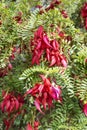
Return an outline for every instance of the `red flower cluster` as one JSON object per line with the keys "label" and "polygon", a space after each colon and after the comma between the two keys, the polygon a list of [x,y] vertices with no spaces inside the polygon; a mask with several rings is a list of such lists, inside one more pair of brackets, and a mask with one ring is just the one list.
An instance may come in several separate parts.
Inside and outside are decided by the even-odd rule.
{"label": "red flower cluster", "polygon": [[34,129],[30,124],[29,122],[27,125],[26,130],[38,130],[39,122],[38,121],[34,121]]}
{"label": "red flower cluster", "polygon": [[84,20],[84,24],[87,31],[87,2],[85,3],[84,4],[81,10],[81,15]]}
{"label": "red flower cluster", "polygon": [[51,40],[53,41],[50,41],[52,48],[50,48],[46,49],[46,53],[48,62],[50,62],[50,66],[56,65],[59,66],[67,67],[67,63],[66,58],[63,54],[60,54],[59,47],[59,43],[55,40]]}
{"label": "red flower cluster", "polygon": [[14,94],[14,92],[8,93],[7,94],[4,90],[2,94],[3,98],[3,101],[1,102],[0,107],[2,111],[3,112],[7,112],[9,114],[19,110],[22,106],[24,104],[24,100],[23,95],[22,97],[19,93],[16,97]]}
{"label": "red flower cluster", "polygon": [[36,83],[34,87],[28,90],[25,94],[25,96],[29,94],[33,96],[35,100],[35,102],[34,102],[37,109],[42,113],[43,113],[40,107],[42,105],[45,111],[46,109],[47,104],[49,108],[54,104],[52,104],[53,100],[56,100],[61,102],[61,91],[60,86],[58,86],[55,84],[51,84],[50,79],[46,78],[44,75],[40,75],[41,79],[42,79],[43,83]]}
{"label": "red flower cluster", "polygon": [[33,56],[32,60],[32,64],[36,64],[34,63],[39,64],[40,62],[40,61],[42,54],[45,54],[47,61],[50,62],[50,66],[56,65],[58,66],[62,66],[66,67],[67,66],[67,62],[65,57],[64,55],[60,53],[60,49],[59,45],[60,46],[58,42],[54,39],[55,40],[49,40],[48,36],[47,35],[44,31],[43,27],[41,26],[40,26],[37,31],[36,31],[34,35],[34,39],[31,41],[31,45],[33,49],[32,50]]}
{"label": "red flower cluster", "polygon": [[35,64],[39,64],[41,56],[43,53],[45,49],[46,51],[46,48],[50,48],[51,46],[48,38],[46,33],[44,31],[42,26],[41,25],[35,33],[34,36],[34,40],[31,41],[31,46],[35,48],[31,51],[33,52],[32,64],[37,63]]}

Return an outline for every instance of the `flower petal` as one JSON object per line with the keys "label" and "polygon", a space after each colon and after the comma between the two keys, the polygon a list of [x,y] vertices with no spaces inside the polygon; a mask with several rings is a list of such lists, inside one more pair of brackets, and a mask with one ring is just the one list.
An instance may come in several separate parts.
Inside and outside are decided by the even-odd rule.
{"label": "flower petal", "polygon": [[32,126],[28,123],[26,129],[27,130],[33,130]]}
{"label": "flower petal", "polygon": [[52,55],[51,60],[50,66],[51,66],[55,65],[56,61],[56,59],[54,55],[53,57]]}
{"label": "flower petal", "polygon": [[45,110],[46,110],[46,106],[47,102],[46,104],[47,97],[47,93],[45,91],[44,96],[42,100],[42,103]]}
{"label": "flower petal", "polygon": [[19,108],[19,103],[17,99],[15,101],[15,107],[17,111]]}
{"label": "flower petal", "polygon": [[10,100],[7,100],[6,107],[6,111],[8,111],[11,104],[10,105]]}
{"label": "flower petal", "polygon": [[84,104],[83,109],[84,114],[87,116],[87,104]]}
{"label": "flower petal", "polygon": [[49,41],[47,35],[43,35],[43,40],[44,42],[47,46],[48,47],[52,48],[52,46],[51,46]]}
{"label": "flower petal", "polygon": [[40,106],[40,102],[38,98],[34,100],[36,101],[34,103],[37,109],[38,110],[43,114],[44,114],[41,109]]}

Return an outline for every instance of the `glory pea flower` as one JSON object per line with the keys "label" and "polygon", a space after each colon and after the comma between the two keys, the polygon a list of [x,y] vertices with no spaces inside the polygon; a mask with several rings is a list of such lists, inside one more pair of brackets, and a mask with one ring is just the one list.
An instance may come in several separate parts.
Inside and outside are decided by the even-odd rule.
{"label": "glory pea flower", "polygon": [[53,106],[53,102],[54,100],[62,102],[61,101],[61,90],[60,86],[56,85],[53,85],[50,80],[50,79],[45,77],[44,75],[40,75],[42,82],[43,83],[36,83],[33,88],[29,89],[25,94],[24,96],[26,97],[29,93],[32,97],[33,95],[34,101],[34,103],[38,111],[39,110],[43,115],[43,110],[42,112],[41,107],[42,105],[45,111],[47,108],[48,105],[48,109],[49,108]]}

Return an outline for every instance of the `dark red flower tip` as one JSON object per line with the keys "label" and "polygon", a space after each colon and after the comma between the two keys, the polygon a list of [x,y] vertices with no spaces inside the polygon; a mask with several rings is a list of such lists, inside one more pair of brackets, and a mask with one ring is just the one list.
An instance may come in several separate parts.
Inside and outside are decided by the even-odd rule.
{"label": "dark red flower tip", "polygon": [[72,37],[71,36],[67,36],[66,35],[65,40],[67,40],[67,42],[72,41]]}
{"label": "dark red flower tip", "polygon": [[43,7],[41,5],[37,5],[34,7],[41,9]]}
{"label": "dark red flower tip", "polygon": [[13,67],[11,63],[8,64],[8,69],[11,70],[12,70]]}
{"label": "dark red flower tip", "polygon": [[33,54],[32,57],[32,64],[39,64],[40,62],[41,57],[44,52],[46,49],[47,48],[51,48],[50,41],[48,37],[43,28],[43,26],[39,26],[39,28],[35,31],[34,36],[34,37],[31,41],[31,49]]}
{"label": "dark red flower tip", "polygon": [[87,17],[87,2],[85,2],[81,10],[81,15],[84,19],[85,18]]}
{"label": "dark red flower tip", "polygon": [[87,115],[87,103],[83,105],[83,111],[86,117]]}
{"label": "dark red flower tip", "polygon": [[0,19],[0,27],[2,25],[2,21]]}
{"label": "dark red flower tip", "polygon": [[[45,9],[46,12],[50,10],[50,9],[54,9],[55,6],[60,4],[62,2],[58,0],[53,0],[47,8],[45,8]],[[41,7],[38,8],[41,9],[40,12],[38,13],[43,14],[44,12],[43,8],[42,10]]]}
{"label": "dark red flower tip", "polygon": [[23,22],[22,17],[23,13],[22,12],[18,12],[18,15],[13,18],[17,23],[21,24]]}
{"label": "dark red flower tip", "polygon": [[85,63],[87,63],[87,57],[85,60]]}
{"label": "dark red flower tip", "polygon": [[54,4],[58,5],[62,2],[58,0],[53,0]]}
{"label": "dark red flower tip", "polygon": [[63,31],[61,31],[57,34],[62,38],[64,38],[65,34]]}
{"label": "dark red flower tip", "polygon": [[61,13],[64,18],[68,18],[68,15],[66,11],[64,10],[62,10]]}

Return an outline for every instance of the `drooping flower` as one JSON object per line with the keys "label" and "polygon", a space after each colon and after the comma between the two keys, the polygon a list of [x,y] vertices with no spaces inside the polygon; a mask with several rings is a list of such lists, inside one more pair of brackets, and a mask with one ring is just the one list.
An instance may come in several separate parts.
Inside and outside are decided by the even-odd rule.
{"label": "drooping flower", "polygon": [[55,66],[53,65],[60,66],[67,67],[67,62],[66,57],[62,54],[60,54],[60,48],[59,44],[56,40],[52,40],[51,43],[52,48],[48,48],[46,51],[46,55],[47,59],[50,64],[50,66]]}
{"label": "drooping flower", "polygon": [[85,18],[87,17],[87,2],[85,2],[81,10],[81,15],[84,19]]}
{"label": "drooping flower", "polygon": [[14,92],[6,93],[5,91],[3,95],[2,94],[3,98],[3,99],[0,105],[0,107],[3,113],[5,112],[9,114],[13,112],[17,111],[21,108],[24,103],[24,100],[23,95],[22,97],[19,93],[16,97],[14,94]]}
{"label": "drooping flower", "polygon": [[33,48],[32,51],[33,55],[32,56],[32,64],[36,64],[34,63],[39,64],[40,63],[40,59],[42,55],[46,49],[47,48],[51,48],[50,42],[48,37],[47,36],[47,35],[44,31],[43,27],[41,25],[36,32],[34,34],[34,38],[31,42],[31,48]]}
{"label": "drooping flower", "polygon": [[[47,60],[50,64],[50,66],[55,66],[53,65],[67,67],[67,61],[64,55],[60,53],[60,44],[56,39],[50,40],[49,39],[47,35],[44,31],[43,27],[41,26],[40,26],[37,31],[36,31],[34,35],[34,39],[31,40],[32,56],[32,64],[39,64],[41,59],[42,54],[43,56],[43,58]],[[62,39],[64,37],[64,33],[63,33],[59,31],[59,34]],[[61,33],[63,34],[60,34]]]}
{"label": "drooping flower", "polygon": [[41,107],[42,105],[45,111],[48,105],[49,108],[52,107],[53,103],[53,99],[54,100],[60,101],[61,93],[61,91],[60,86],[55,85],[51,84],[50,79],[45,77],[44,75],[40,75],[41,79],[42,79],[42,83],[36,83],[33,88],[29,89],[25,94],[26,97],[28,94],[29,94],[33,96],[35,101],[34,102],[35,105],[38,110],[43,114],[42,109],[41,111]]}

